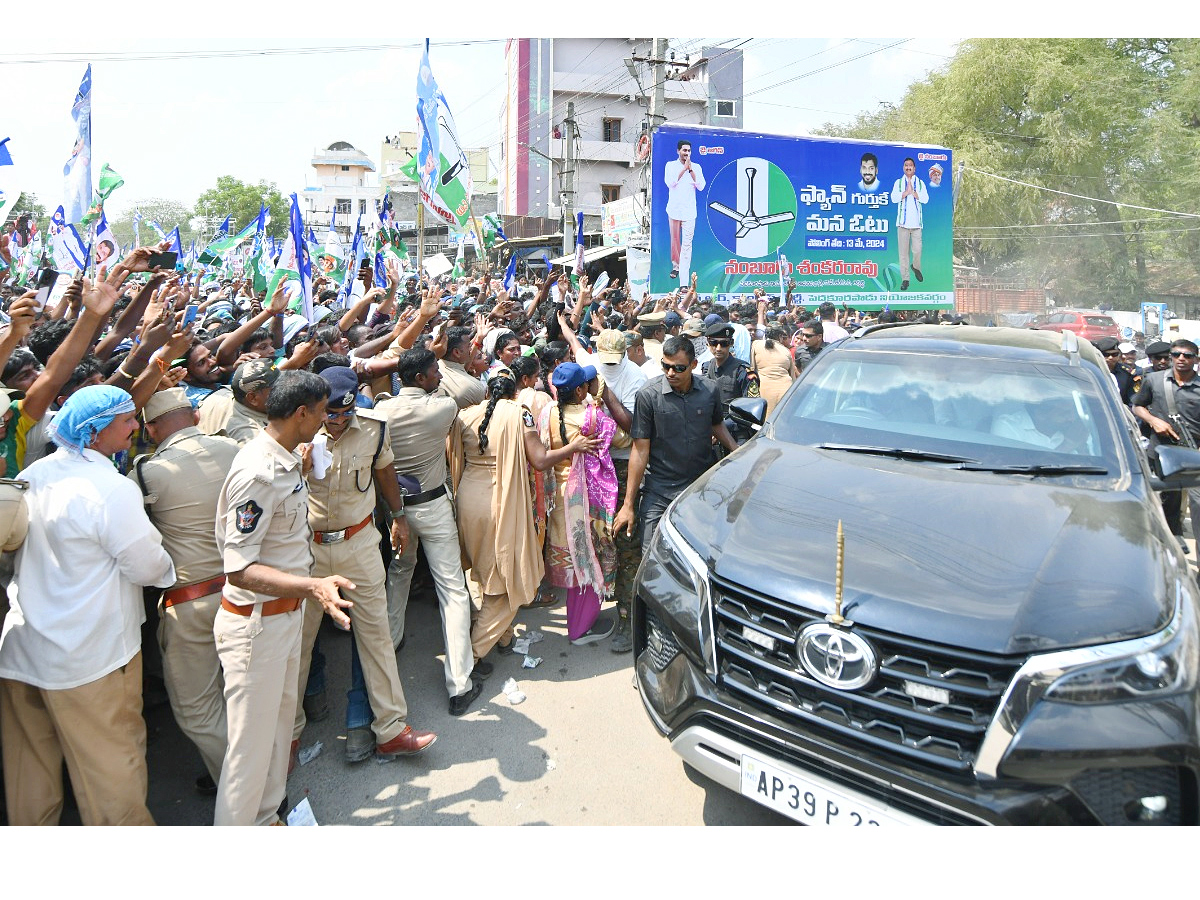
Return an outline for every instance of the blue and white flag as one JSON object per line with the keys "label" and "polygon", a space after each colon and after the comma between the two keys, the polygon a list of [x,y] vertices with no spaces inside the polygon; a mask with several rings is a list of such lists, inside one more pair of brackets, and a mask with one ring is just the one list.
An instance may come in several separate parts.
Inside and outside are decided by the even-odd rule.
{"label": "blue and white flag", "polygon": [[89,63],[74,101],[71,114],[76,126],[76,139],[69,158],[64,167],[65,189],[64,207],[67,223],[80,222],[90,208],[92,196],[91,155],[91,101],[92,71]]}
{"label": "blue and white flag", "polygon": [[50,251],[56,268],[59,272],[68,272],[82,270],[87,267],[89,255],[75,227],[66,222],[64,209],[61,205],[52,216],[48,230]]}
{"label": "blue and white flag", "polygon": [[132,217],[132,223],[134,239],[134,248],[141,247],[140,232],[140,223],[143,218],[142,214],[136,209],[134,209]]}
{"label": "blue and white flag", "polygon": [[275,273],[267,290],[268,301],[281,281],[298,283],[298,292],[289,300],[289,307],[303,316],[308,323],[313,322],[312,288],[312,263],[310,251],[305,239],[304,227],[297,197],[295,193],[290,195],[291,204],[288,233],[284,240]]}
{"label": "blue and white flag", "polygon": [[10,151],[6,145],[11,138],[0,139],[0,224],[4,223],[16,206],[21,194],[18,179],[19,172],[13,161]]}
{"label": "blue and white flag", "polygon": [[168,238],[171,242],[169,250],[177,254],[177,264],[183,260],[183,255],[179,227],[175,226]]}
{"label": "blue and white flag", "polygon": [[157,221],[153,220],[148,220],[151,227],[157,234],[160,240],[160,241],[169,240],[168,235]]}
{"label": "blue and white flag", "polygon": [[778,257],[780,288],[780,300],[781,304],[785,302],[786,294],[786,275],[787,261],[785,256],[780,253]]}
{"label": "blue and white flag", "polygon": [[232,216],[228,215],[218,228],[217,233],[227,235],[231,226]]}
{"label": "blue and white flag", "polygon": [[119,260],[119,245],[111,231],[105,215],[102,210],[97,226],[94,244],[96,265],[115,265]]}
{"label": "blue and white flag", "polygon": [[583,274],[584,270],[584,249],[583,212],[578,212],[576,219],[576,251],[574,267],[574,274],[577,276]]}
{"label": "blue and white flag", "polygon": [[348,267],[339,292],[338,300],[343,306],[347,305],[347,300],[364,257],[365,245],[362,234],[361,227],[362,217],[360,213],[352,240],[350,256],[352,263]]}
{"label": "blue and white flag", "polygon": [[503,278],[503,287],[511,296],[515,296],[517,285],[516,273],[517,259],[517,254],[514,252],[511,256]]}
{"label": "blue and white flag", "polygon": [[458,140],[453,116],[431,70],[429,56],[429,42],[427,38],[419,69],[416,89],[417,97],[417,168],[419,191],[424,204],[440,223],[463,228],[470,215],[470,205],[473,188],[471,169]]}

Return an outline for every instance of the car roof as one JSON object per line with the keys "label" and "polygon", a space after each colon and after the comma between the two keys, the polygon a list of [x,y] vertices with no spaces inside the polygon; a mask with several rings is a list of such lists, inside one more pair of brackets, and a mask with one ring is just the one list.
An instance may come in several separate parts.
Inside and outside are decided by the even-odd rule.
{"label": "car roof", "polygon": [[1079,356],[1107,372],[1107,367],[1101,354],[1089,341],[1078,339],[1074,334],[1009,327],[989,327],[965,325],[886,324],[870,326],[855,333],[850,341],[841,342],[840,347],[848,349],[865,344],[873,348],[902,351],[932,351],[957,355],[999,356],[1006,358],[1022,358],[1071,365],[1071,345],[1077,346]]}

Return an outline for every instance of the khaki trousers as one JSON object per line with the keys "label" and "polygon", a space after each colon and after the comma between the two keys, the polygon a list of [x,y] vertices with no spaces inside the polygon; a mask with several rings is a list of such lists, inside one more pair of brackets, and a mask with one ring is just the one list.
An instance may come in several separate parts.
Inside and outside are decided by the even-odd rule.
{"label": "khaki trousers", "polygon": [[174,716],[181,730],[196,746],[208,772],[215,782],[219,781],[227,743],[227,733],[223,677],[213,631],[217,611],[220,607],[220,592],[166,608],[160,599],[157,637],[162,657],[164,682]]}
{"label": "khaki trousers", "polygon": [[472,628],[472,651],[475,660],[482,659],[506,633],[510,632],[518,610],[512,608],[507,594],[497,595],[483,594],[482,604]]}
{"label": "khaki trousers", "polygon": [[64,799],[61,765],[65,759],[83,825],[154,825],[147,806],[146,728],[142,715],[142,662],[140,652],[124,666],[88,684],[66,690],[46,690],[12,680],[0,680],[0,717],[3,721],[3,761],[8,817],[10,825],[58,825]]}
{"label": "khaki trousers", "polygon": [[403,639],[404,623],[418,543],[423,545],[440,604],[446,653],[445,680],[449,697],[462,695],[472,688],[470,676],[473,665],[471,654],[471,598],[465,583],[457,527],[452,503],[447,495],[425,503],[407,507],[407,517],[411,538],[403,553],[392,560],[387,573],[387,600],[394,647]]}
{"label": "khaki trousers", "polygon": [[[371,725],[378,744],[384,744],[406,729],[407,705],[399,677],[389,623],[384,566],[378,550],[379,532],[373,526],[362,530],[347,541],[331,544],[312,544],[314,563],[311,574],[318,578],[336,574],[347,578],[357,586],[354,590],[342,589],[343,596],[355,604],[348,612],[358,651],[371,707],[375,717]],[[313,647],[324,613],[320,604],[312,603],[305,606],[302,651],[298,682],[298,696],[303,696],[311,665]],[[299,739],[306,721],[302,703],[297,703],[293,740]]]}
{"label": "khaki trousers", "polygon": [[227,723],[228,745],[219,780],[214,825],[271,825],[278,820],[277,809],[284,799],[292,729],[295,716],[303,609],[264,617],[258,604],[250,616],[240,616],[222,609],[215,615],[214,635],[223,673]]}

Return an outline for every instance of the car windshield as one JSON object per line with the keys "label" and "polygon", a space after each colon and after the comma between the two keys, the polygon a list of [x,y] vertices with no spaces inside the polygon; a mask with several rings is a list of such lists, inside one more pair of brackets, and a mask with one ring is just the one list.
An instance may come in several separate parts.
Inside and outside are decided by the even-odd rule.
{"label": "car windshield", "polygon": [[774,437],[795,443],[949,463],[961,462],[963,468],[996,469],[1044,474],[1119,474],[1121,470],[1113,422],[1097,381],[1085,368],[974,357],[875,351],[830,353],[805,379],[774,418]]}
{"label": "car windshield", "polygon": [[1088,316],[1084,318],[1086,324],[1090,326],[1101,327],[1111,327],[1115,325],[1115,322],[1110,318],[1103,316]]}

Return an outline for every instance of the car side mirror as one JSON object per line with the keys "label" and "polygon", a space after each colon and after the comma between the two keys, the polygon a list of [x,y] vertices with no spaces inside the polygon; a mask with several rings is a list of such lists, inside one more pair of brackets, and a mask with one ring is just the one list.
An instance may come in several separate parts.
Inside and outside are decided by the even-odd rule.
{"label": "car side mirror", "polygon": [[1181,446],[1160,445],[1156,449],[1161,476],[1154,479],[1152,485],[1155,490],[1174,490],[1192,488],[1200,486],[1200,451]]}
{"label": "car side mirror", "polygon": [[730,416],[735,423],[755,432],[760,431],[766,415],[766,400],[761,398],[738,398],[730,401],[729,410]]}

